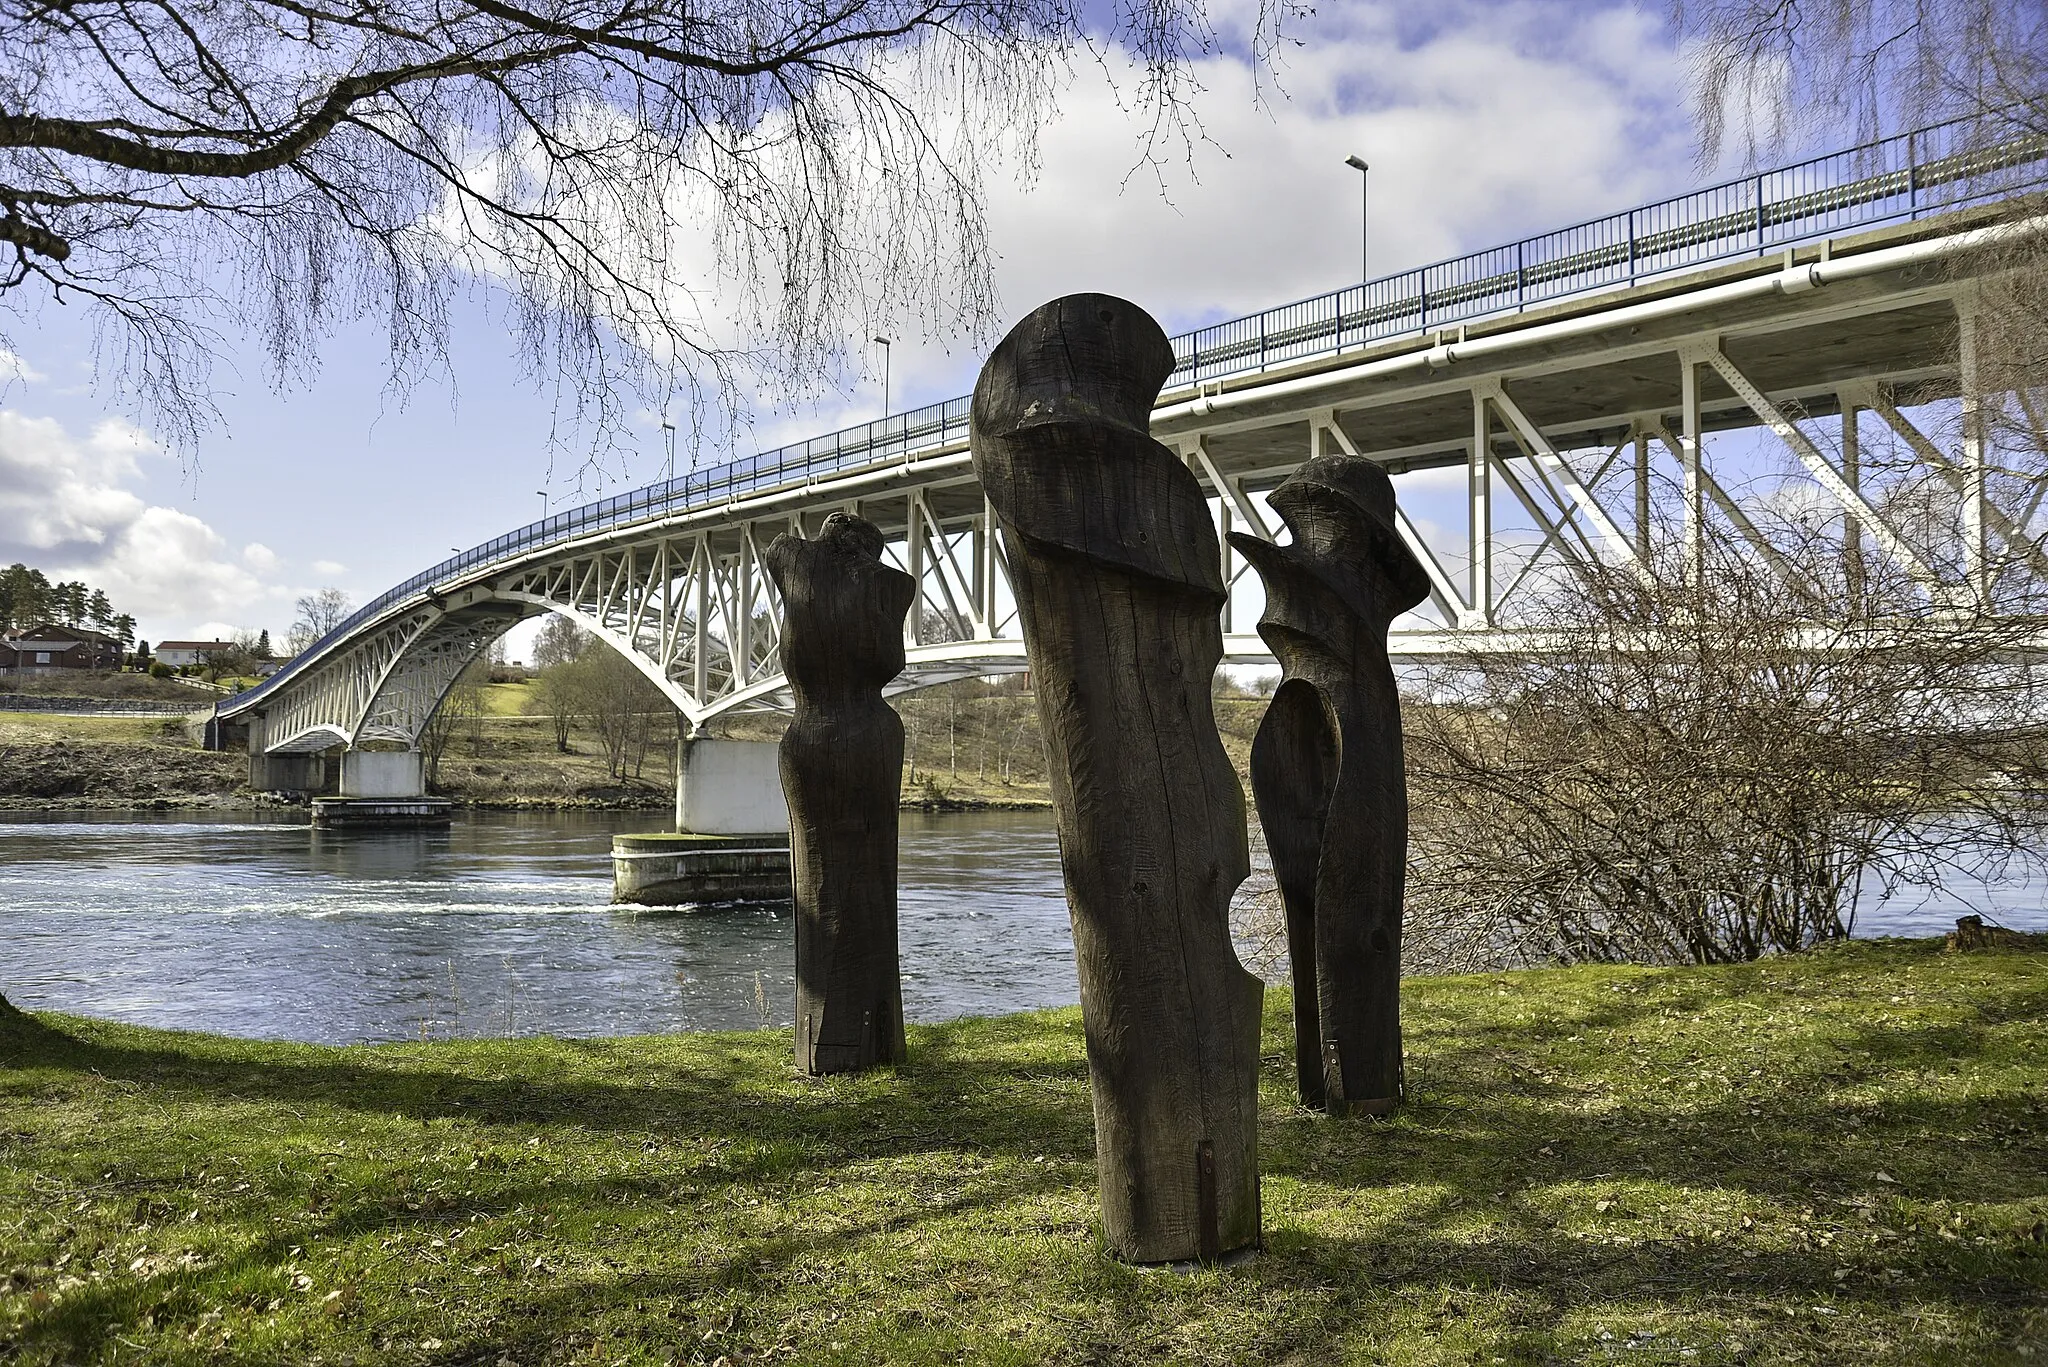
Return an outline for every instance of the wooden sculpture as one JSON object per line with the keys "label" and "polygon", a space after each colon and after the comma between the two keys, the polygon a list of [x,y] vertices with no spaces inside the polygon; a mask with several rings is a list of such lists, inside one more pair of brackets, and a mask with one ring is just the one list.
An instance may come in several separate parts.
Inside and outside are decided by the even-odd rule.
{"label": "wooden sculpture", "polygon": [[1298,1085],[1301,1100],[1336,1115],[1389,1113],[1402,1089],[1399,977],[1408,816],[1398,697],[1387,650],[1388,625],[1427,595],[1426,572],[1395,531],[1392,482],[1376,463],[1354,456],[1312,459],[1273,492],[1270,502],[1292,533],[1292,544],[1279,546],[1236,532],[1229,539],[1260,571],[1268,601],[1258,629],[1283,666],[1283,678],[1255,738],[1251,758],[1252,786],[1285,909],[1293,977]]}
{"label": "wooden sculpture", "polygon": [[856,1071],[904,1059],[897,919],[897,818],[904,736],[900,718],[883,700],[881,690],[904,666],[903,622],[917,592],[912,577],[880,562],[883,539],[871,522],[834,512],[815,540],[783,534],[768,547],[764,561],[784,601],[780,657],[794,696],[794,715],[779,748],[779,766],[790,815],[797,982],[796,1053],[799,1066],[812,1075]]}
{"label": "wooden sculpture", "polygon": [[1228,900],[1249,869],[1243,796],[1215,729],[1209,691],[1222,651],[1219,612],[1224,596],[1216,537],[1200,487],[1186,467],[1147,433],[1150,407],[1174,360],[1167,339],[1146,312],[1121,299],[1087,293],[1043,305],[1008,333],[982,368],[972,401],[972,462],[1001,525],[1042,721],[1074,936],[1097,1131],[1098,1175],[1108,1244],[1119,1257],[1139,1262],[1211,1259],[1259,1241],[1256,1088],[1262,983],[1238,964],[1228,933]]}

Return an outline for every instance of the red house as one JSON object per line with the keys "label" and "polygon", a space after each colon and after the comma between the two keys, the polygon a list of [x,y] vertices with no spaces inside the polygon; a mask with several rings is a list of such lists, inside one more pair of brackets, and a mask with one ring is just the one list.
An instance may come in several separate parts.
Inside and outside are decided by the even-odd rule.
{"label": "red house", "polygon": [[87,628],[41,623],[0,634],[0,675],[34,675],[76,670],[109,670],[121,668],[125,650],[117,638]]}

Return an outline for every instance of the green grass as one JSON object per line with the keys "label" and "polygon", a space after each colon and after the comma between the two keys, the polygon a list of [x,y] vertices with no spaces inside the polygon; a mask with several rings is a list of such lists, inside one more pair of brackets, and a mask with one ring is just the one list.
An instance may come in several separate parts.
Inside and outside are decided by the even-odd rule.
{"label": "green grass", "polygon": [[1090,1112],[1077,1011],[915,1027],[904,1071],[823,1082],[793,1075],[785,1032],[592,1041],[500,1041],[337,1049],[252,1043],[49,1016],[0,1021],[0,1362],[783,1363],[2040,1363],[2048,1360],[2048,962],[2036,951],[1944,956],[1935,945],[1892,942],[1726,969],[1568,969],[1409,982],[1406,997],[1412,1102],[1394,1121],[1332,1123],[1292,1104],[1284,994],[1270,998],[1262,1127],[1266,1251],[1244,1264],[1189,1273],[1127,1268],[1102,1256],[1095,1216]]}
{"label": "green grass", "polygon": [[63,740],[184,744],[181,730],[172,740],[163,718],[110,715],[85,715],[73,716],[34,712],[0,712],[0,744],[32,744]]}
{"label": "green grass", "polygon": [[481,692],[484,714],[493,717],[524,716],[535,691],[528,683],[521,681],[483,685]]}

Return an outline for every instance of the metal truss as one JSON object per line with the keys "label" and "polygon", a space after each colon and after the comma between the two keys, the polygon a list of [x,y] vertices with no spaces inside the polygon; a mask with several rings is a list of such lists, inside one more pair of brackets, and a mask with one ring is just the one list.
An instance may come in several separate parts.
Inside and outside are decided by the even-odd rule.
{"label": "metal truss", "polygon": [[512,604],[455,611],[431,603],[408,612],[360,638],[261,710],[262,750],[271,753],[318,751],[341,745],[359,749],[377,745],[416,748],[422,731],[461,671],[505,631],[531,612]]}
{"label": "metal truss", "polygon": [[[1790,254],[1733,281],[1726,266],[1702,279],[1696,297],[1670,285],[1646,306],[1629,290],[1528,324],[1506,323],[1476,346],[1444,334],[1162,401],[1153,429],[1205,487],[1223,548],[1225,660],[1251,664],[1271,659],[1254,629],[1263,591],[1220,534],[1238,528],[1271,540],[1278,529],[1264,496],[1307,458],[1339,452],[1381,460],[1396,478],[1434,471],[1449,518],[1403,503],[1396,531],[1426,568],[1430,599],[1394,626],[1390,648],[1406,656],[1544,648],[1524,606],[1592,568],[1701,574],[1710,537],[1734,537],[1805,602],[1823,599],[1766,533],[1763,509],[1712,451],[1717,432],[1768,432],[1802,498],[1832,523],[1846,550],[1868,554],[1916,584],[1927,613],[1994,613],[2015,576],[2048,585],[2037,517],[2045,490],[1994,497],[1975,386],[1973,285],[1966,275],[1903,269],[1821,289]],[[854,511],[882,529],[888,558],[919,584],[906,629],[906,666],[890,693],[1027,668],[1000,535],[958,435],[948,442],[544,547],[510,564],[494,564],[376,621],[261,703],[266,751],[416,742],[460,669],[514,622],[544,611],[565,615],[635,663],[697,730],[728,714],[790,705],[779,663],[779,602],[761,556],[778,533],[814,534],[831,511]],[[1864,412],[1875,416],[1939,500],[1938,515],[1908,525],[1881,495],[1863,452]],[[1915,427],[1901,407],[1901,393],[1957,403],[1961,434],[1947,443]]]}
{"label": "metal truss", "polygon": [[816,532],[828,513],[844,509],[874,521],[885,533],[885,557],[918,581],[919,599],[906,621],[906,669],[887,691],[899,693],[959,679],[1014,671],[1024,667],[1021,636],[988,506],[963,461],[952,459],[937,479],[893,494],[817,502],[774,518],[737,517],[661,533],[623,546],[601,546],[509,574],[493,590],[505,601],[563,614],[632,660],[694,727],[732,711],[787,709],[790,700],[779,664],[780,601],[761,556],[777,534]]}

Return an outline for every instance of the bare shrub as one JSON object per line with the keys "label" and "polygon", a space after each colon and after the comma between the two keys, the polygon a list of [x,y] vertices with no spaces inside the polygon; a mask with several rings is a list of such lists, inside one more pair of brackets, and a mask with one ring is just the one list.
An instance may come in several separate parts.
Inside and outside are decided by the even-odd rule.
{"label": "bare shrub", "polygon": [[1673,567],[1595,568],[1556,583],[1529,614],[1521,652],[1465,655],[1423,668],[1405,719],[1412,814],[1407,955],[1412,971],[1531,961],[1725,962],[1807,947],[1849,934],[1861,898],[2030,858],[2040,833],[2046,685],[2031,621],[1962,605],[1873,557],[1847,552],[1827,528],[1788,521],[1769,529],[1777,566],[1742,539],[1707,535],[1698,576]]}

